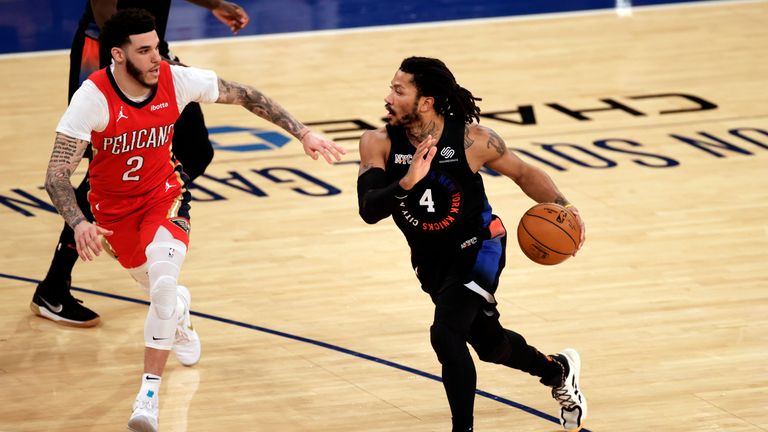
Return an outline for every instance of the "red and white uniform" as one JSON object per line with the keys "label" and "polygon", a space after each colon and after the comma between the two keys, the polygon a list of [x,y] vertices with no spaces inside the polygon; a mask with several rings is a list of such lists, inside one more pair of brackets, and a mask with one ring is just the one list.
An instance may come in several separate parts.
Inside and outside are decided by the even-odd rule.
{"label": "red and white uniform", "polygon": [[56,130],[66,135],[91,142],[94,156],[89,167],[91,190],[89,200],[96,222],[101,226],[115,232],[107,239],[122,265],[127,268],[138,267],[146,261],[144,251],[160,225],[165,226],[179,240],[188,243],[189,219],[189,196],[185,183],[186,177],[171,152],[174,123],[189,102],[214,102],[218,97],[218,80],[214,72],[200,69],[169,65],[162,61],[157,86],[142,100],[131,99],[121,91],[108,68],[94,72],[75,94]]}

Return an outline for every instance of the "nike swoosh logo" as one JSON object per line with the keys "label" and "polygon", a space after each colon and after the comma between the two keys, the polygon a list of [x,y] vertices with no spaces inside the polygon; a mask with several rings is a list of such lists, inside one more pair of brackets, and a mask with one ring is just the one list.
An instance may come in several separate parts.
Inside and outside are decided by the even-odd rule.
{"label": "nike swoosh logo", "polygon": [[146,377],[147,382],[148,381],[153,380],[159,380],[159,378],[150,377]]}
{"label": "nike swoosh logo", "polygon": [[154,336],[153,335],[153,340],[157,341],[158,340],[166,340],[169,338],[165,337],[163,338],[158,338]]}
{"label": "nike swoosh logo", "polygon": [[58,314],[59,313],[63,310],[63,305],[61,304],[55,307],[48,302],[43,298],[41,296],[41,299],[49,309],[53,312]]}

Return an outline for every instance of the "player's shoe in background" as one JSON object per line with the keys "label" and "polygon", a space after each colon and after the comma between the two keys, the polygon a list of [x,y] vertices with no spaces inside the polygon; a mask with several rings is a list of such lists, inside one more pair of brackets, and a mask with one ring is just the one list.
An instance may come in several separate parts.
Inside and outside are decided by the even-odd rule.
{"label": "player's shoe in background", "polygon": [[77,327],[92,327],[100,324],[100,318],[98,314],[92,310],[82,305],[82,301],[73,297],[70,292],[70,288],[71,280],[66,280],[63,286],[53,286],[49,282],[43,281],[38,284],[29,307],[33,313],[37,315],[51,320],[59,324]]}

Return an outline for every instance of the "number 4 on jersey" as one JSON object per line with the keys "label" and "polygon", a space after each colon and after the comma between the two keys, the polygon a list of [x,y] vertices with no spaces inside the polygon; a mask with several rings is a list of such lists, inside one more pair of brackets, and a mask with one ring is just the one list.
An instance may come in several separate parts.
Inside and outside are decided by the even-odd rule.
{"label": "number 4 on jersey", "polygon": [[419,201],[419,204],[427,207],[427,212],[431,213],[435,212],[434,201],[433,201],[431,189],[426,189]]}

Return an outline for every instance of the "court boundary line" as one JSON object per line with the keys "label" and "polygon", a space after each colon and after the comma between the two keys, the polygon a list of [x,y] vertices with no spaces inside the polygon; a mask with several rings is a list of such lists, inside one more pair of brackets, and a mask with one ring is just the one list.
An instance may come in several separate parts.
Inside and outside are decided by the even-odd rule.
{"label": "court boundary line", "polygon": [[[279,337],[309,344],[386,366],[438,382],[442,383],[442,379],[438,376],[430,373],[378,357],[353,350],[329,343],[268,328],[206,313],[194,311],[190,311],[191,315],[225,324],[257,331]],[[477,388],[475,394],[531,414],[537,417],[559,425],[559,419],[536,409]],[[89,294],[148,306],[149,302],[135,298],[78,287],[71,286],[71,290]],[[41,280],[1,273],[1,278],[36,284]],[[581,432],[592,432],[588,429],[582,428]]]}
{"label": "court boundary line", "polygon": [[[211,38],[171,41],[167,41],[173,46],[198,46],[225,43],[236,43],[251,42],[257,40],[273,40],[302,38],[312,36],[333,36],[358,33],[368,33],[407,29],[450,27],[475,24],[543,20],[609,14],[616,14],[616,8],[603,8],[564,12],[555,12],[535,14],[451,20],[416,23],[409,23],[334,29],[325,29],[280,33],[240,36],[236,37],[226,36]],[[631,6],[631,11],[651,11],[668,9],[748,4],[756,4],[765,3],[765,0],[701,0],[689,2],[660,4],[654,5]],[[68,54],[70,49],[40,51],[0,54],[0,61],[11,59],[43,57],[51,55]],[[618,17],[622,19],[631,19],[631,17]]]}

